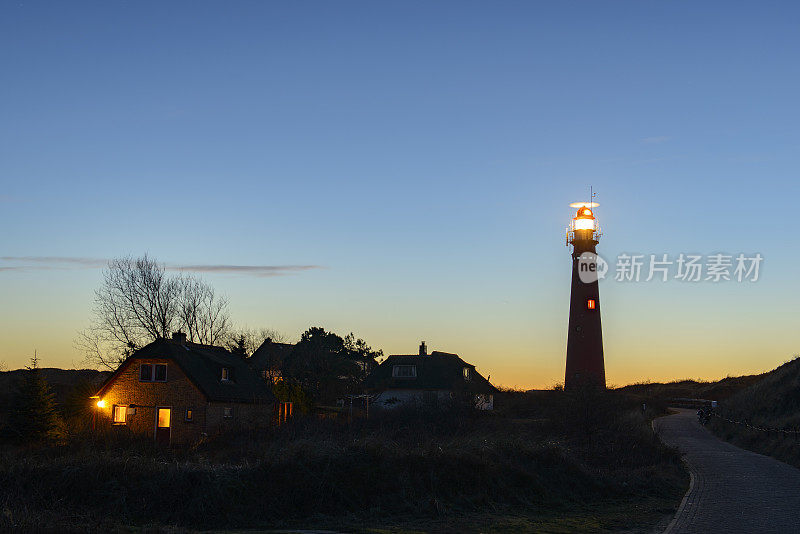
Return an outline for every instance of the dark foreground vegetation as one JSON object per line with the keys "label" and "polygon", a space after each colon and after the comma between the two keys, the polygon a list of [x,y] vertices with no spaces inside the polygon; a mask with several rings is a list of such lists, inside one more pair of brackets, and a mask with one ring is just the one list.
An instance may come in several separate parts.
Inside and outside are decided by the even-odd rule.
{"label": "dark foreground vegetation", "polygon": [[0,530],[75,531],[234,529],[328,528],[346,531],[511,532],[648,531],[673,513],[688,484],[677,455],[654,438],[649,421],[662,411],[653,403],[644,412],[640,403],[616,392],[571,395],[558,391],[539,392],[505,392],[498,397],[496,413],[477,413],[471,410],[393,412],[352,421],[299,418],[279,428],[234,432],[181,450],[156,449],[149,439],[75,432],[56,445],[4,444],[0,450]]}
{"label": "dark foreground vegetation", "polygon": [[[771,456],[800,468],[800,358],[796,358],[770,372],[759,376],[759,380],[729,398],[718,407],[717,412],[720,417],[711,417],[708,425],[716,434],[740,447]],[[726,419],[738,422],[739,424],[727,422]]]}

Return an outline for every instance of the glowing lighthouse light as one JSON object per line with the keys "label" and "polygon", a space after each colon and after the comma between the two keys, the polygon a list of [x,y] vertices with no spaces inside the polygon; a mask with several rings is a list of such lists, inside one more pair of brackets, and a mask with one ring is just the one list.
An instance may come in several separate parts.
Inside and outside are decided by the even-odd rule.
{"label": "glowing lighthouse light", "polygon": [[572,226],[573,230],[595,230],[595,223],[596,221],[590,209],[586,208],[581,209],[573,220]]}
{"label": "glowing lighthouse light", "polygon": [[593,212],[592,208],[599,206],[599,204],[595,202],[578,202],[570,204],[570,207],[578,208],[575,216],[572,220],[568,229],[568,241],[575,238],[574,233],[573,235],[569,235],[576,230],[581,231],[589,230],[593,232],[599,232],[599,226]]}

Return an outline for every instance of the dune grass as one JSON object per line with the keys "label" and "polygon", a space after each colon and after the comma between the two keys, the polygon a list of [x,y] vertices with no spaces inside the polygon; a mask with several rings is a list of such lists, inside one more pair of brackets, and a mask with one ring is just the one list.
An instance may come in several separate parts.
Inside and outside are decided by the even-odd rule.
{"label": "dune grass", "polygon": [[735,377],[727,377],[717,381],[711,381],[696,379],[688,379],[677,380],[666,383],[660,383],[642,382],[618,388],[619,392],[631,395],[635,395],[665,400],[683,398],[713,400],[721,401],[727,399],[742,390],[754,384],[762,379],[764,375],[746,375]]}
{"label": "dune grass", "polygon": [[675,510],[688,483],[676,453],[660,444],[648,424],[657,411],[642,412],[640,405],[617,393],[570,395],[560,392],[505,392],[497,400],[497,414],[458,410],[444,412],[400,411],[351,422],[302,418],[282,427],[259,431],[241,431],[180,450],[156,449],[149,441],[128,437],[75,435],[63,446],[34,448],[5,445],[0,451],[0,528],[47,531],[167,531],[310,528],[327,528],[351,532],[561,532],[648,531]]}
{"label": "dune grass", "polygon": [[773,429],[773,431],[753,430],[744,425],[728,423],[719,418],[712,418],[708,426],[719,436],[741,447],[774,457],[800,468],[800,435],[794,433],[786,434],[779,430],[800,430],[800,358],[795,358],[772,371],[761,376],[760,380],[721,403],[717,411],[725,418],[748,423],[752,426]]}

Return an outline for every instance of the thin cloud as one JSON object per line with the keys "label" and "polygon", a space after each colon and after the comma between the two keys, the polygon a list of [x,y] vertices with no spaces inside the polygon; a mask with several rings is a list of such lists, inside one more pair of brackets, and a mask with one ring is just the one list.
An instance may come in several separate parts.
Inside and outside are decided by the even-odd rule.
{"label": "thin cloud", "polygon": [[28,268],[66,268],[70,267],[87,268],[100,268],[108,265],[108,260],[98,258],[76,257],[38,256],[3,256],[0,260],[8,262],[30,264],[34,265],[18,265],[8,268],[17,268],[21,269]]}
{"label": "thin cloud", "polygon": [[672,138],[668,136],[656,136],[652,137],[648,137],[641,139],[641,143],[646,144],[656,144],[663,143],[668,141]]}
{"label": "thin cloud", "polygon": [[[0,264],[0,272],[7,271],[15,271],[22,272],[46,270],[97,269],[107,267],[109,259],[82,257],[34,256],[5,256],[0,258],[6,265]],[[323,268],[322,266],[314,265],[231,265],[217,264],[207,265],[199,264],[191,265],[167,264],[166,268],[173,271],[230,274],[259,277],[260,278],[290,275],[310,270]]]}
{"label": "thin cloud", "polygon": [[249,275],[257,277],[267,277],[288,275],[304,271],[323,268],[321,266],[313,265],[279,265],[275,266],[261,265],[186,265],[182,266],[178,265],[167,265],[168,269],[193,272],[206,273],[220,273]]}

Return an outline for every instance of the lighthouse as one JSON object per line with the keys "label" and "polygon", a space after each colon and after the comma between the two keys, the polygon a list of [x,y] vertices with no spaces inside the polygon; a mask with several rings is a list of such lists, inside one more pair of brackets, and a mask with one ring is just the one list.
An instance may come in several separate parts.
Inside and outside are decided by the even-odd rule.
{"label": "lighthouse", "polygon": [[593,201],[569,204],[578,210],[567,228],[566,246],[572,246],[572,273],[565,381],[565,390],[591,386],[605,388],[605,376],[598,280],[599,276],[596,249],[601,232],[593,210],[599,205]]}

